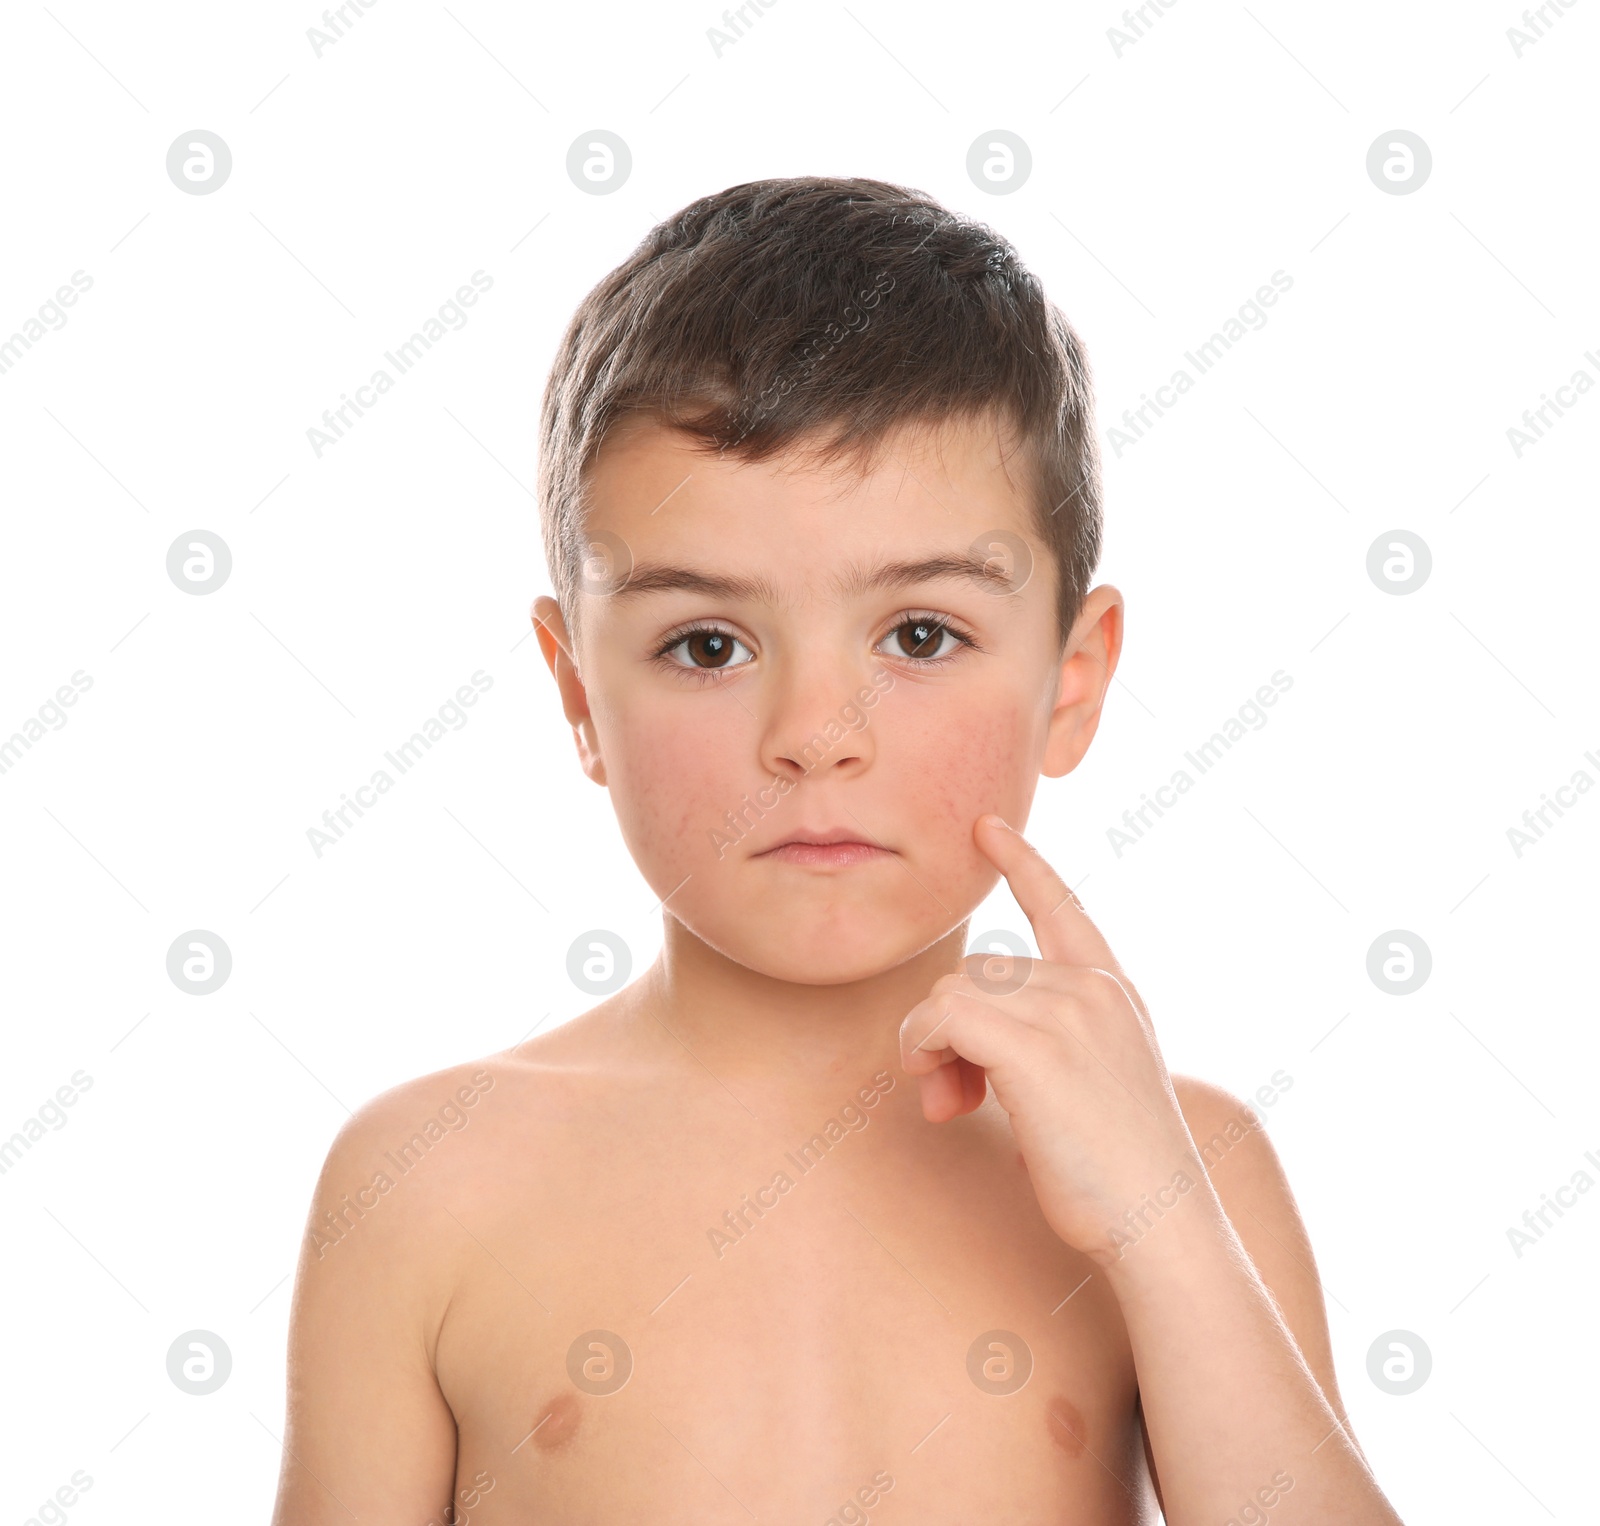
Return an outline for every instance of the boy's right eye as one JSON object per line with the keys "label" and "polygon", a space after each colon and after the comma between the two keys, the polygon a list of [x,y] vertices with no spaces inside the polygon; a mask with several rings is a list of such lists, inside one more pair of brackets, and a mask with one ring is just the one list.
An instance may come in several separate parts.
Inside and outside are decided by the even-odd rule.
{"label": "boy's right eye", "polygon": [[[702,627],[672,635],[658,653],[678,667],[713,671],[742,665],[755,656],[748,647],[729,632],[716,628]],[[739,651],[744,653],[744,659],[737,658]]]}

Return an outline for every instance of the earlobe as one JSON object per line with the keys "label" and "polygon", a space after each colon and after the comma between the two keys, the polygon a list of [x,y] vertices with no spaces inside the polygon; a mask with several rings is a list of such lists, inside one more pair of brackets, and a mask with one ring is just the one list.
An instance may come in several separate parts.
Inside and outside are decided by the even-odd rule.
{"label": "earlobe", "polygon": [[1111,585],[1102,585],[1090,591],[1063,656],[1057,701],[1049,721],[1042,775],[1057,778],[1069,773],[1082,761],[1097,731],[1109,685],[1120,658],[1123,636],[1124,601],[1120,591]]}

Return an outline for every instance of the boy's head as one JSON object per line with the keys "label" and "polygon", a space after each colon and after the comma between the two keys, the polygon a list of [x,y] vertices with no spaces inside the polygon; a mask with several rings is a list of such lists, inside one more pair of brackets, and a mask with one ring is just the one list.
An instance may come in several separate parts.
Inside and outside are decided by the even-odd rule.
{"label": "boy's head", "polygon": [[[609,786],[630,851],[671,912],[710,946],[750,967],[787,980],[832,984],[889,969],[957,927],[997,878],[970,836],[977,815],[994,809],[1021,826],[1040,773],[1067,773],[1087,749],[1121,644],[1120,594],[1088,586],[1101,549],[1100,479],[1088,366],[1074,331],[1002,238],[914,192],[873,180],[804,178],[753,182],[701,200],[662,224],[581,303],[557,355],[541,417],[540,503],[555,600],[539,600],[540,635],[590,776]],[[841,833],[882,848],[859,863],[818,865],[769,851],[787,840]]]}

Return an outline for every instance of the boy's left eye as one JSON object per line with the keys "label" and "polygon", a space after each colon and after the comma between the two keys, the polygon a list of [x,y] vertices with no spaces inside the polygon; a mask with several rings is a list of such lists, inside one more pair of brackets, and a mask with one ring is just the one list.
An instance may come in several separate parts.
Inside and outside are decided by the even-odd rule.
{"label": "boy's left eye", "polygon": [[[923,617],[915,617],[903,621],[887,634],[879,644],[880,651],[886,643],[893,642],[895,647],[889,654],[919,661],[935,660],[949,655],[956,648],[966,643],[950,626],[934,619]],[[951,646],[945,646],[946,637],[950,640]]]}
{"label": "boy's left eye", "polygon": [[[742,665],[754,655],[747,646],[729,633],[711,628],[704,628],[688,632],[665,649],[661,653],[676,665],[701,670],[715,670]],[[735,661],[737,651],[744,651],[744,659]]]}

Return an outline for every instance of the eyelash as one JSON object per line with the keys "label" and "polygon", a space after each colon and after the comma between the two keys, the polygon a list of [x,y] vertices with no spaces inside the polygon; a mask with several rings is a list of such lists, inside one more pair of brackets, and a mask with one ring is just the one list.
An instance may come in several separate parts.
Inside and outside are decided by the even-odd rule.
{"label": "eyelash", "polygon": [[667,654],[697,634],[721,634],[738,641],[735,633],[720,625],[702,622],[676,628],[667,635],[653,654],[653,661],[689,681],[701,684],[718,681],[726,669],[708,669],[673,661]]}
{"label": "eyelash", "polygon": [[[940,668],[961,655],[964,649],[979,651],[984,650],[974,636],[949,617],[933,611],[913,609],[899,613],[874,645],[874,649],[904,626],[924,622],[952,635],[960,644],[958,649],[934,658],[911,658],[902,653],[897,654],[898,660],[909,663],[922,670]],[[670,631],[654,651],[652,660],[672,669],[674,673],[700,684],[718,681],[733,668],[711,669],[672,661],[667,654],[697,634],[722,634],[738,642],[737,634],[722,625],[710,622],[695,622]]]}

